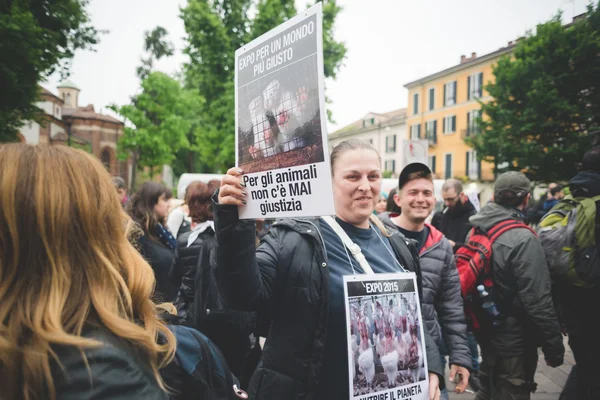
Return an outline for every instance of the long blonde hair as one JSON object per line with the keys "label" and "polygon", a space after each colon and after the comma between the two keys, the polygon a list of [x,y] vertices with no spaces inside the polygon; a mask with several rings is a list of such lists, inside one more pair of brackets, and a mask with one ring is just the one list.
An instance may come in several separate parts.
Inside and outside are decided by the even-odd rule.
{"label": "long blonde hair", "polygon": [[[85,328],[101,327],[132,344],[152,368],[158,383],[164,388],[158,370],[172,359],[175,346],[174,336],[157,317],[157,308],[150,298],[154,289],[155,281],[152,269],[126,239],[124,214],[109,175],[100,162],[85,152],[62,146],[34,146],[22,144],[4,144],[0,149],[0,399],[22,399],[57,398],[50,365],[57,359],[52,347],[59,345],[71,345],[81,349],[102,345],[96,341],[81,336]],[[166,339],[157,343],[158,335]]]}

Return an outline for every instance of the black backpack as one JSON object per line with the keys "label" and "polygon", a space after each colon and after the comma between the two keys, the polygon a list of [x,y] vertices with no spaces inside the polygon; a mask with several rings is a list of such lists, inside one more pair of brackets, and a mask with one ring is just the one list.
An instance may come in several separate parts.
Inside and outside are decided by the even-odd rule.
{"label": "black backpack", "polygon": [[178,341],[174,360],[161,371],[161,375],[171,391],[170,396],[171,400],[190,400],[194,399],[211,400],[227,400],[248,399],[247,393],[239,388],[239,381],[231,372],[221,352],[213,342],[200,332],[192,328],[180,325],[168,325]]}

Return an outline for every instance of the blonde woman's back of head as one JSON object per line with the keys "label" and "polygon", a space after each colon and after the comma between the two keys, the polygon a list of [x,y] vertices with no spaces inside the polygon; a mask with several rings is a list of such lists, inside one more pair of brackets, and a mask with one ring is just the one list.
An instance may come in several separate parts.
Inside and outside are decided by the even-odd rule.
{"label": "blonde woman's back of head", "polygon": [[[151,366],[159,383],[158,368],[170,360],[174,351],[174,337],[164,324],[156,318],[156,308],[150,299],[154,286],[154,272],[126,239],[123,211],[109,175],[100,163],[87,153],[62,146],[35,146],[20,144],[0,145],[0,305],[0,399],[24,399],[55,398],[51,367],[54,360],[53,345],[71,345],[83,348],[101,345],[82,336],[86,329],[93,327],[104,329],[134,345]],[[156,338],[159,333],[167,339],[164,345],[157,345]]]}

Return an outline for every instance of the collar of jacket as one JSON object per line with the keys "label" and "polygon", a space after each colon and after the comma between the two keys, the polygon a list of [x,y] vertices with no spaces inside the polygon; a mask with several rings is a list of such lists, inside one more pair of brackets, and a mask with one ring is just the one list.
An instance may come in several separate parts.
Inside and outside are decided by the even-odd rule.
{"label": "collar of jacket", "polygon": [[442,232],[441,232],[430,224],[425,224],[429,229],[429,234],[423,247],[420,252],[420,255],[423,255],[425,252],[430,250],[435,247],[440,243],[444,236]]}

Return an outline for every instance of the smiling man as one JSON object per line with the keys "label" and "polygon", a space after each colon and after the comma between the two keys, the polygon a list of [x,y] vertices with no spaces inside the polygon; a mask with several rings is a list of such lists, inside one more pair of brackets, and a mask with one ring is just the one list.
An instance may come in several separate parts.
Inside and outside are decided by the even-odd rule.
{"label": "smiling man", "polygon": [[400,174],[398,191],[395,197],[395,201],[402,211],[399,216],[392,218],[383,216],[382,220],[387,228],[400,232],[405,236],[418,242],[423,282],[422,312],[426,327],[439,346],[442,344],[442,334],[448,349],[450,358],[450,378],[453,379],[458,372],[462,378],[457,384],[456,390],[459,394],[466,389],[472,364],[467,339],[467,332],[462,300],[460,282],[453,255],[452,246],[440,231],[424,222],[435,206],[434,186],[431,171],[425,164],[413,163],[406,166]]}

